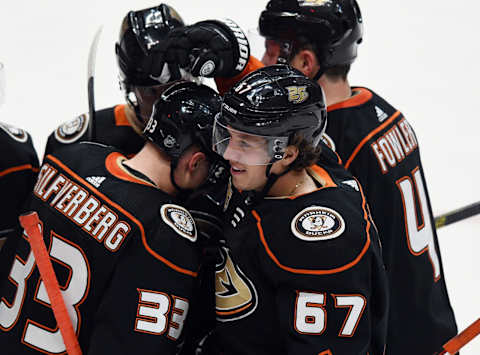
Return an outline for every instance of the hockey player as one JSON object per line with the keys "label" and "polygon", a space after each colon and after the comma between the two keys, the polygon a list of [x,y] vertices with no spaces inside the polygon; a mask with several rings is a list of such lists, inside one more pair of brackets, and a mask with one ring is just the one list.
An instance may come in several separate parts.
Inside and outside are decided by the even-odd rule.
{"label": "hockey player", "polygon": [[324,137],[340,156],[345,166],[362,184],[382,241],[384,258],[388,273],[390,290],[389,328],[387,340],[387,353],[392,355],[409,353],[432,354],[458,332],[446,288],[439,246],[425,178],[422,166],[417,138],[412,127],[403,114],[371,90],[364,87],[351,87],[348,80],[348,72],[357,55],[357,48],[362,40],[363,20],[356,0],[337,0],[326,2],[286,1],[271,0],[260,17],[259,30],[266,38],[266,52],[264,59],[268,64],[284,59],[320,84],[325,91],[327,100],[329,123]]}
{"label": "hockey player", "polygon": [[[402,354],[414,351],[419,354],[431,354],[457,333],[457,326],[446,288],[439,246],[416,136],[412,127],[403,114],[371,90],[364,87],[351,87],[348,80],[349,70],[357,55],[357,49],[363,38],[363,20],[356,0],[306,1],[298,0],[271,0],[259,18],[259,31],[266,39],[266,51],[262,59],[266,65],[287,62],[320,84],[324,90],[328,107],[329,123],[323,138],[340,157],[344,165],[362,184],[384,247],[384,259],[388,272],[391,300],[389,314],[389,331],[387,341],[387,354]],[[191,62],[201,67],[203,58],[207,55],[220,57],[226,55],[196,39],[195,35],[198,31],[215,33],[218,29],[207,25],[207,20],[175,32],[175,37],[188,40],[171,42],[178,62],[180,58],[195,54],[191,49],[203,45],[203,57],[191,57]]]}
{"label": "hockey player", "polygon": [[[360,186],[346,170],[331,170],[329,164],[311,165],[320,159],[321,150],[318,145],[326,124],[326,108],[321,88],[297,71],[287,66],[273,66],[253,72],[239,82],[224,98],[221,114],[216,116],[213,137],[214,150],[230,162],[233,187],[243,192],[231,198],[252,198],[252,210],[234,208],[231,220],[225,231],[226,241],[216,267],[216,300],[217,326],[202,344],[203,354],[383,354],[386,327],[387,291],[378,235],[371,221]],[[227,197],[225,207],[227,214],[236,203]]]}
{"label": "hockey player", "polygon": [[[184,26],[184,22],[177,12],[171,6],[162,3],[158,6],[130,12],[123,19],[120,30],[119,41],[114,45],[120,74],[120,86],[125,95],[126,103],[95,112],[95,119],[92,123],[95,134],[94,141],[104,144],[113,146],[128,154],[137,153],[142,147],[144,143],[141,133],[150,115],[153,103],[169,85],[178,80],[170,80],[171,75],[167,67],[155,77],[150,76],[153,64],[149,55],[152,46],[158,46],[172,29]],[[73,143],[91,139],[88,135],[88,127],[91,119],[88,114],[83,114],[68,122],[61,125],[49,136],[45,150],[45,156],[61,147]],[[183,79],[192,79],[189,75],[182,71]]]}
{"label": "hockey player", "polygon": [[[0,250],[8,235],[18,227],[18,217],[21,211],[21,207],[31,192],[38,172],[39,162],[30,134],[24,130],[13,126],[6,123],[0,122],[0,150],[2,153],[0,159],[0,194],[4,202],[0,210]],[[3,102],[5,85],[4,80],[4,66],[0,62],[0,107]]]}
{"label": "hockey player", "polygon": [[[46,156],[28,208],[37,212],[42,223],[42,231],[71,321],[82,351],[89,354],[175,354],[182,339],[183,331],[190,319],[189,310],[194,297],[200,259],[196,225],[189,212],[179,204],[178,196],[183,191],[197,188],[205,182],[216,155],[210,149],[213,118],[220,108],[220,97],[211,88],[184,81],[167,89],[154,107],[154,111],[144,131],[147,142],[140,152],[129,159],[115,148],[88,142],[73,145]],[[8,280],[2,280],[0,291],[0,346],[5,354],[62,353],[66,349],[52,311],[25,235],[19,236],[20,241]],[[88,156],[88,160],[77,158]]]}

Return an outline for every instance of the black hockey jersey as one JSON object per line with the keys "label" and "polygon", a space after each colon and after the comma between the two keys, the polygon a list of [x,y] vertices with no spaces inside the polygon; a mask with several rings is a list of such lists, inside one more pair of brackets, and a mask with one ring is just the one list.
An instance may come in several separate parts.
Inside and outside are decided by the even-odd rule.
{"label": "black hockey jersey", "polygon": [[235,192],[227,196],[227,214],[229,221],[225,231],[226,244],[221,248],[221,256],[216,266],[216,300],[217,326],[203,346],[214,348],[220,354],[301,354],[324,355],[383,354],[385,341],[388,301],[388,292],[378,236],[370,217],[360,186],[352,176],[334,161],[324,165],[324,156],[316,167],[309,168],[309,174],[322,186],[312,193],[282,198],[264,198],[250,211],[241,207],[242,203],[234,200],[243,196]]}
{"label": "black hockey jersey", "polygon": [[[86,354],[175,354],[182,337],[182,331],[186,322],[199,267],[199,254],[195,224],[189,212],[139,174],[134,174],[123,166],[124,156],[114,149],[91,143],[80,143],[61,150],[45,158],[35,185],[30,209],[37,211],[42,222],[43,235],[71,320],[82,350]],[[27,354],[34,353],[55,354],[64,353],[65,348],[30,248],[23,235],[20,241],[8,280],[2,280],[0,291],[0,345],[4,354]]]}
{"label": "black hockey jersey", "polygon": [[20,213],[22,205],[30,194],[34,185],[38,171],[39,165],[37,154],[33,146],[32,140],[29,134],[25,131],[7,124],[0,122],[0,194],[2,197],[0,225],[0,238],[18,225],[18,217]]}
{"label": "black hockey jersey", "polygon": [[[145,142],[141,136],[135,132],[128,120],[125,111],[125,104],[112,107],[97,111],[95,114],[95,142],[115,147],[127,155],[131,155],[137,153],[143,146]],[[66,122],[59,126],[48,138],[45,150],[45,156],[55,151],[60,148],[76,142],[79,142],[88,140],[88,133],[89,115],[85,113],[68,122]]]}
{"label": "black hockey jersey", "polygon": [[389,279],[390,291],[390,308],[389,331],[387,339],[387,354],[404,354],[409,353],[431,355],[458,332],[446,289],[439,247],[428,192],[421,162],[417,138],[411,126],[402,114],[383,99],[370,90],[362,87],[354,87],[352,98],[328,107],[328,121],[325,140],[340,156],[345,167],[360,181],[371,209],[372,217],[378,228],[383,247],[383,253]]}

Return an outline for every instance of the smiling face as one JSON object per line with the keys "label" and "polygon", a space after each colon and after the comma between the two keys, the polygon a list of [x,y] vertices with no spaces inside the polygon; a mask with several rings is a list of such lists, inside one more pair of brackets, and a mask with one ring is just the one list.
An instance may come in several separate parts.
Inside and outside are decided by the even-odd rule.
{"label": "smiling face", "polygon": [[233,183],[236,188],[240,190],[261,190],[266,183],[267,179],[266,174],[267,165],[272,163],[272,155],[268,148],[272,146],[272,137],[268,137],[251,134],[233,129],[229,126],[223,125],[216,120],[213,135],[213,149],[226,160],[230,163],[231,167],[230,171]]}
{"label": "smiling face", "polygon": [[235,187],[240,190],[255,190],[260,191],[265,185],[267,181],[266,172],[266,167],[269,163],[271,159],[267,152],[267,140],[261,137],[243,133],[230,128],[226,128],[229,134],[229,139],[225,150],[223,154],[224,159],[228,160],[231,166],[231,171],[232,181]]}

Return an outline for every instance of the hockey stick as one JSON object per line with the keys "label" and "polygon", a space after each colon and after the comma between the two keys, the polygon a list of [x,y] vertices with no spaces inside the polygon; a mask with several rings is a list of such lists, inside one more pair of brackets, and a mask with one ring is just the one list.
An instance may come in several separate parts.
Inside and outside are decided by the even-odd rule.
{"label": "hockey stick", "polygon": [[97,30],[94,37],[90,47],[88,60],[87,77],[88,103],[89,114],[89,118],[88,137],[89,141],[94,141],[96,137],[94,126],[95,126],[95,113],[94,90],[94,77],[96,57],[100,36],[104,26],[100,26]]}
{"label": "hockey stick", "polygon": [[444,344],[441,352],[435,354],[442,355],[453,355],[458,353],[462,347],[469,343],[473,339],[480,334],[480,318],[475,321],[469,326],[467,328]]}
{"label": "hockey stick", "polygon": [[454,223],[473,216],[480,214],[480,202],[477,202],[466,206],[446,213],[435,217],[435,222],[436,228],[440,228],[447,225]]}
{"label": "hockey stick", "polygon": [[68,355],[82,355],[82,353],[62,296],[57,278],[56,278],[50,258],[43,240],[42,231],[42,225],[36,212],[30,212],[31,213],[19,217],[20,223],[25,230],[30,246],[35,258],[36,263],[45,286],[57,324],[60,330]]}

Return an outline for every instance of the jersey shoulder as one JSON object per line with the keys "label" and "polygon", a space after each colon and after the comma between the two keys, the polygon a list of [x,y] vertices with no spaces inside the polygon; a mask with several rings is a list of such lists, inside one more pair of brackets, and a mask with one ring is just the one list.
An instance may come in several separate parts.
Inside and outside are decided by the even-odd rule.
{"label": "jersey shoulder", "polygon": [[328,109],[329,125],[331,121],[334,126],[338,126],[341,121],[345,121],[343,128],[353,127],[358,130],[359,129],[368,131],[377,126],[381,125],[399,115],[401,113],[388,102],[373,91],[364,87],[352,87],[352,96],[346,100],[329,106]]}
{"label": "jersey shoulder", "polygon": [[[131,223],[138,228],[140,237],[138,241],[149,255],[169,266],[175,270],[193,276],[198,268],[197,243],[197,230],[194,220],[188,211],[177,203],[173,197],[160,190],[140,174],[137,176],[131,172],[121,163],[128,158],[112,147],[90,142],[82,142],[62,149],[46,157],[46,163],[51,162],[55,167],[65,171],[85,190],[95,196],[99,201],[103,200],[114,210],[128,218]],[[88,160],[75,158],[79,156],[89,156]]]}
{"label": "jersey shoulder", "polygon": [[268,257],[279,267],[284,270],[300,274],[328,275],[338,273],[354,267],[365,255],[369,248],[372,225],[369,218],[365,201],[361,193],[347,183],[319,189],[309,194],[297,197],[293,199],[270,200],[252,212],[257,224],[259,236]]}
{"label": "jersey shoulder", "polygon": [[2,153],[0,157],[0,170],[2,170],[28,165],[34,169],[38,168],[38,157],[33,144],[32,139],[29,133],[22,129],[6,123],[0,122],[0,149]]}
{"label": "jersey shoulder", "polygon": [[[108,145],[112,145],[118,148],[121,142],[127,138],[118,132],[125,130],[132,133],[133,137],[134,131],[126,117],[125,112],[125,105],[117,105],[112,107],[106,108],[95,112],[95,120],[93,129],[95,130],[95,141],[101,143]],[[49,154],[62,147],[79,142],[89,140],[88,133],[88,128],[91,119],[89,113],[84,113],[76,117],[59,125],[49,136],[45,150],[45,154]],[[118,135],[118,139],[112,139]]]}

